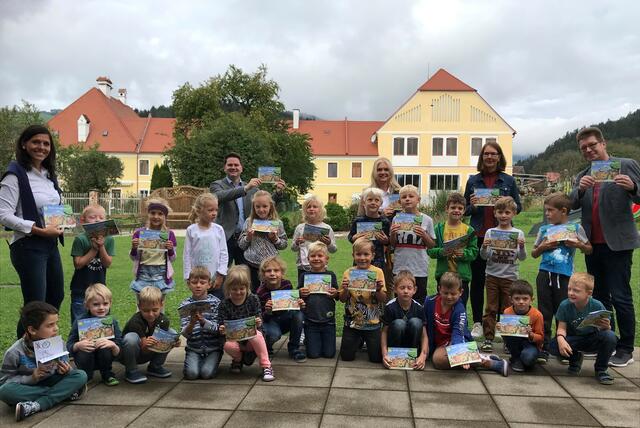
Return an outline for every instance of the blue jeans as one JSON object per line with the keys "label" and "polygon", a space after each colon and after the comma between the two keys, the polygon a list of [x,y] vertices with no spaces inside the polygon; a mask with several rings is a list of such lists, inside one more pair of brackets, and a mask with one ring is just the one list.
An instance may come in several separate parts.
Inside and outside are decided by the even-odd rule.
{"label": "blue jeans", "polygon": [[387,333],[387,347],[395,347],[416,348],[420,350],[421,339],[423,327],[423,323],[421,319],[415,317],[407,320],[399,319],[395,319],[389,326]]}
{"label": "blue jeans", "polygon": [[86,307],[84,305],[84,297],[78,296],[73,296],[72,294],[71,299],[70,309],[71,321],[71,325],[73,328],[74,321],[82,317],[87,311]]}
{"label": "blue jeans", "polygon": [[[572,354],[569,358],[570,365],[575,365],[579,357],[579,352],[598,352],[594,366],[596,372],[602,371],[606,371],[608,367],[608,362],[612,353],[616,348],[617,339],[613,330],[599,330],[590,334],[581,336],[567,336],[566,339],[572,349]],[[557,339],[556,336],[550,343],[550,353],[559,357],[560,355]]]}
{"label": "blue jeans", "polygon": [[532,368],[535,364],[539,355],[539,351],[535,343],[530,342],[528,338],[520,337],[503,336],[503,340],[511,355],[511,362],[515,362],[519,358],[525,368]]}
{"label": "blue jeans", "polygon": [[285,311],[281,312],[277,312],[267,321],[263,322],[263,330],[267,347],[269,354],[273,352],[272,348],[273,344],[279,340],[283,333],[289,332],[288,351],[291,354],[299,349],[299,345],[300,337],[303,330],[303,322],[304,318],[301,311]]}
{"label": "blue jeans", "polygon": [[219,363],[222,356],[222,351],[217,351],[206,353],[201,353],[186,349],[185,356],[184,371],[183,369],[184,376],[187,380],[202,379],[211,379],[216,375]]}
{"label": "blue jeans", "polygon": [[336,328],[335,324],[325,323],[314,323],[306,320],[304,327],[306,344],[306,353],[308,358],[317,358],[321,357],[326,358],[334,358],[336,351]]}
{"label": "blue jeans", "polygon": [[[64,282],[62,265],[56,239],[49,239],[36,236],[26,236],[10,245],[10,255],[11,261],[19,277],[20,281],[24,304],[34,301],[43,301],[59,309],[64,297]],[[23,337],[24,331],[19,322],[17,328],[17,338]]]}
{"label": "blue jeans", "polygon": [[131,332],[123,336],[121,350],[119,357],[120,361],[124,365],[127,372],[130,372],[136,369],[138,364],[149,362],[151,367],[161,367],[164,363],[169,353],[142,352],[140,346],[141,340],[137,333]]}

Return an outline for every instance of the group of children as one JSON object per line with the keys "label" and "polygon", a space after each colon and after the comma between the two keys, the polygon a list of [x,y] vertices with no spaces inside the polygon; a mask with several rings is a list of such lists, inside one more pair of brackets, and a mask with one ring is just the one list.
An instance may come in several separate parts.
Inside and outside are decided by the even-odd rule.
{"label": "group of children", "polygon": [[[384,194],[377,188],[364,189],[360,210],[347,237],[352,244],[353,266],[345,271],[340,282],[329,268],[329,255],[337,250],[333,229],[324,222],[325,208],[315,195],[305,199],[302,208],[304,222],[295,228],[291,249],[297,253],[297,287],[285,278],[286,266],[278,254],[289,244],[270,193],[258,190],[238,241],[248,263],[227,268],[228,256],[223,228],[215,223],[219,204],[214,194],[204,193],[196,199],[184,242],[184,277],[191,294],[180,306],[202,301],[206,310],[180,314],[180,334],[187,339],[183,373],[186,379],[214,378],[224,351],[231,357],[231,372],[237,373],[258,359],[264,381],[275,380],[272,364],[273,344],[288,332],[288,357],[301,364],[308,358],[334,358],[336,351],[336,300],[344,302],[344,325],[339,353],[342,360],[354,360],[359,349],[366,349],[369,360],[390,367],[389,347],[417,348],[414,369],[423,369],[429,358],[436,369],[451,368],[445,347],[473,340],[467,327],[466,306],[471,276],[470,263],[478,256],[486,259],[486,305],[483,321],[484,338],[479,365],[507,376],[510,368],[520,372],[545,362],[549,352],[567,359],[570,373],[579,373],[584,352],[596,352],[596,376],[603,385],[614,382],[607,370],[608,357],[615,348],[616,338],[607,319],[599,320],[595,327],[579,328],[580,321],[591,312],[605,308],[591,297],[594,279],[589,274],[573,273],[573,257],[576,247],[587,253],[592,249],[582,229],[578,226],[578,239],[560,243],[546,239],[548,227],[567,223],[571,203],[566,195],[554,194],[545,199],[545,214],[550,225],[542,227],[534,244],[533,257],[543,256],[536,284],[540,311],[533,307],[533,287],[518,277],[518,261],[526,258],[524,233],[511,225],[517,209],[512,197],[499,198],[493,209],[499,226],[489,229],[479,250],[473,228],[462,222],[466,201],[458,192],[448,195],[445,220],[435,225],[429,216],[419,212],[420,194],[411,184],[400,188],[399,201],[402,212],[415,216],[414,224],[408,228],[381,214]],[[133,234],[130,256],[135,264],[131,289],[136,293],[138,310],[121,330],[113,319],[113,339],[80,340],[77,325],[83,318],[109,316],[113,296],[105,284],[105,273],[114,254],[113,238],[82,234],[75,239],[72,250],[75,270],[72,282],[72,328],[66,345],[77,369],[62,361],[43,366],[35,361],[32,342],[58,334],[56,309],[43,303],[29,303],[21,311],[21,322],[27,333],[5,353],[0,381],[0,400],[15,406],[18,420],[66,399],[78,399],[96,369],[108,387],[119,384],[111,368],[116,359],[125,366],[125,379],[134,385],[148,380],[138,364],[148,363],[146,375],[163,378],[173,375],[163,367],[167,354],[150,350],[158,343],[153,335],[157,328],[170,331],[170,320],[164,313],[164,296],[175,287],[172,264],[176,257],[177,243],[174,233],[166,227],[169,206],[164,200],[149,200],[146,226]],[[502,313],[529,316],[528,337],[503,337],[510,362],[492,354],[496,323]],[[255,317],[256,335],[245,341],[225,340],[225,322]],[[273,311],[272,291],[299,289],[298,311]],[[355,269],[369,271],[376,289],[351,288],[350,272]],[[304,278],[320,274],[331,279],[326,293],[310,293]],[[436,259],[437,292],[427,298],[428,257]],[[141,239],[147,230],[160,232],[160,251],[147,251]],[[104,220],[104,209],[96,205],[85,208],[80,221],[87,223]],[[500,248],[491,243],[507,231],[515,239],[512,246]],[[305,224],[328,231],[313,242],[305,236]],[[253,230],[254,220],[268,220],[277,227],[268,232]],[[358,223],[379,223],[373,232],[359,232]],[[461,238],[462,245],[452,249],[444,243]],[[557,336],[552,338],[552,319],[556,317]]]}

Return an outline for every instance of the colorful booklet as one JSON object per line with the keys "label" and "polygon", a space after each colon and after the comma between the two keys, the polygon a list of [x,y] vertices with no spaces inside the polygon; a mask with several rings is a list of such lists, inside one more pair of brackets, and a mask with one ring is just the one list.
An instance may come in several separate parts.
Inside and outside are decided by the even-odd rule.
{"label": "colorful booklet", "polygon": [[391,208],[396,211],[401,211],[402,207],[400,203],[400,195],[398,194],[390,194],[389,197],[389,203],[388,207]]}
{"label": "colorful booklet", "polygon": [[101,338],[105,338],[110,339],[115,337],[114,334],[113,319],[110,315],[106,317],[96,317],[81,319],[77,321],[79,340],[89,339],[90,340],[95,341]]}
{"label": "colorful booklet", "polygon": [[578,236],[577,232],[578,228],[578,225],[574,223],[567,223],[569,224],[564,224],[552,226],[547,229],[545,236],[547,240],[551,242],[556,241],[562,241],[569,240],[578,241]]}
{"label": "colorful booklet", "polygon": [[466,248],[468,240],[468,236],[465,235],[445,242],[443,244],[443,249],[445,253],[451,253],[458,249],[462,249]]}
{"label": "colorful booklet", "polygon": [[50,338],[34,341],[33,345],[36,361],[38,365],[52,365],[58,361],[68,361],[68,353],[65,349],[64,341],[61,336],[55,336]]}
{"label": "colorful booklet", "polygon": [[242,341],[250,339],[257,335],[256,322],[256,317],[248,317],[246,318],[231,320],[224,320],[225,332],[226,340],[233,341]]}
{"label": "colorful booklet", "polygon": [[280,220],[268,220],[254,219],[252,223],[251,228],[254,232],[258,232],[271,233],[269,232],[277,233],[279,229],[280,224]]}
{"label": "colorful booklet", "polygon": [[43,208],[43,215],[46,226],[55,226],[64,229],[73,229],[77,226],[76,218],[73,214],[72,206],[68,205],[45,205]]}
{"label": "colorful booklet", "polygon": [[358,290],[363,291],[376,291],[377,286],[376,285],[377,276],[375,272],[369,270],[361,269],[352,269],[349,274],[349,290],[352,291]]}
{"label": "colorful booklet", "polygon": [[592,161],[591,166],[591,175],[595,180],[597,182],[610,182],[614,181],[614,177],[620,174],[621,165],[620,161],[614,160],[607,160],[605,161]]}
{"label": "colorful booklet", "polygon": [[503,250],[507,249],[510,250],[514,250],[518,248],[518,239],[520,233],[516,232],[497,230],[491,230],[490,248]]}
{"label": "colorful booklet", "polygon": [[597,310],[599,311],[590,312],[582,321],[577,328],[596,327],[596,322],[601,319],[610,319],[613,312],[606,310]]}
{"label": "colorful booklet", "polygon": [[415,225],[421,226],[423,218],[421,214],[397,213],[393,219],[393,223],[400,224],[400,230],[405,231],[412,231]]}
{"label": "colorful booklet", "polygon": [[274,290],[269,294],[271,294],[272,306],[272,312],[280,311],[297,310],[301,310],[298,302],[299,296],[299,290]]}
{"label": "colorful booklet", "polygon": [[479,354],[477,342],[471,341],[448,346],[446,348],[447,356],[451,367],[461,366],[460,365],[476,363],[481,361],[480,354]]}
{"label": "colorful booklet", "polygon": [[312,242],[319,241],[323,237],[329,235],[329,229],[322,227],[317,226],[308,224],[305,224],[302,237],[307,241]]}
{"label": "colorful booklet", "polygon": [[409,348],[389,347],[387,351],[388,358],[390,359],[390,369],[413,370],[416,360],[418,355],[417,348]]}
{"label": "colorful booklet", "polygon": [[495,328],[502,336],[528,337],[528,329],[530,322],[529,316],[501,314],[498,324],[497,322]]}
{"label": "colorful booklet", "polygon": [[331,275],[321,274],[306,274],[304,277],[304,282],[303,287],[309,289],[309,294],[328,294],[331,287]]}
{"label": "colorful booklet", "polygon": [[278,182],[281,178],[281,167],[267,166],[262,166],[258,168],[258,177],[262,183],[274,183]]}
{"label": "colorful booklet", "polygon": [[140,232],[139,237],[139,243],[138,248],[144,250],[149,250],[166,251],[165,243],[168,239],[168,235],[166,231],[144,229]]}
{"label": "colorful booklet", "polygon": [[156,327],[152,336],[158,343],[155,345],[146,348],[150,351],[158,353],[166,353],[170,352],[177,340],[180,335],[172,329],[170,329],[167,331]]}
{"label": "colorful booklet", "polygon": [[474,206],[494,206],[497,200],[501,197],[499,189],[476,188],[474,191],[474,195],[478,200]]}
{"label": "colorful booklet", "polygon": [[93,223],[89,223],[81,224],[86,234],[91,237],[100,236],[111,236],[120,234],[119,230],[114,219]]}
{"label": "colorful booklet", "polygon": [[184,304],[177,309],[181,318],[189,317],[197,313],[203,313],[210,312],[212,308],[211,302],[206,300],[202,301],[196,301]]}
{"label": "colorful booklet", "polygon": [[366,233],[365,237],[370,240],[377,240],[376,235],[375,237],[376,232],[382,232],[382,222],[356,222],[356,233]]}

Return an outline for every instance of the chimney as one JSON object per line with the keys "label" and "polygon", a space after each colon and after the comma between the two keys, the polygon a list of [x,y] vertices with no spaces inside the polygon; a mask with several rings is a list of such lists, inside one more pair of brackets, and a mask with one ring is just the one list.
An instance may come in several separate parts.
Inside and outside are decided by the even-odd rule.
{"label": "chimney", "polygon": [[101,76],[96,79],[98,89],[103,92],[104,95],[108,98],[110,98],[111,88],[112,90],[112,84],[111,80],[107,77],[103,76]]}
{"label": "chimney", "polygon": [[118,97],[119,101],[126,105],[127,104],[126,101],[127,91],[125,88],[121,88],[119,89],[118,90]]}
{"label": "chimney", "polygon": [[293,109],[293,125],[292,127],[295,131],[295,129],[299,129],[300,111],[299,109]]}

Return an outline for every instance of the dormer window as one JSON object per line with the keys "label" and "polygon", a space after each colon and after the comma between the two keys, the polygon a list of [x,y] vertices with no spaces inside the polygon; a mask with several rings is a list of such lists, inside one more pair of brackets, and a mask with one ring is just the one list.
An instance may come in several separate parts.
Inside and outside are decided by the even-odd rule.
{"label": "dormer window", "polygon": [[90,130],[90,122],[87,115],[81,114],[77,121],[78,135],[78,143],[84,143],[87,141]]}

